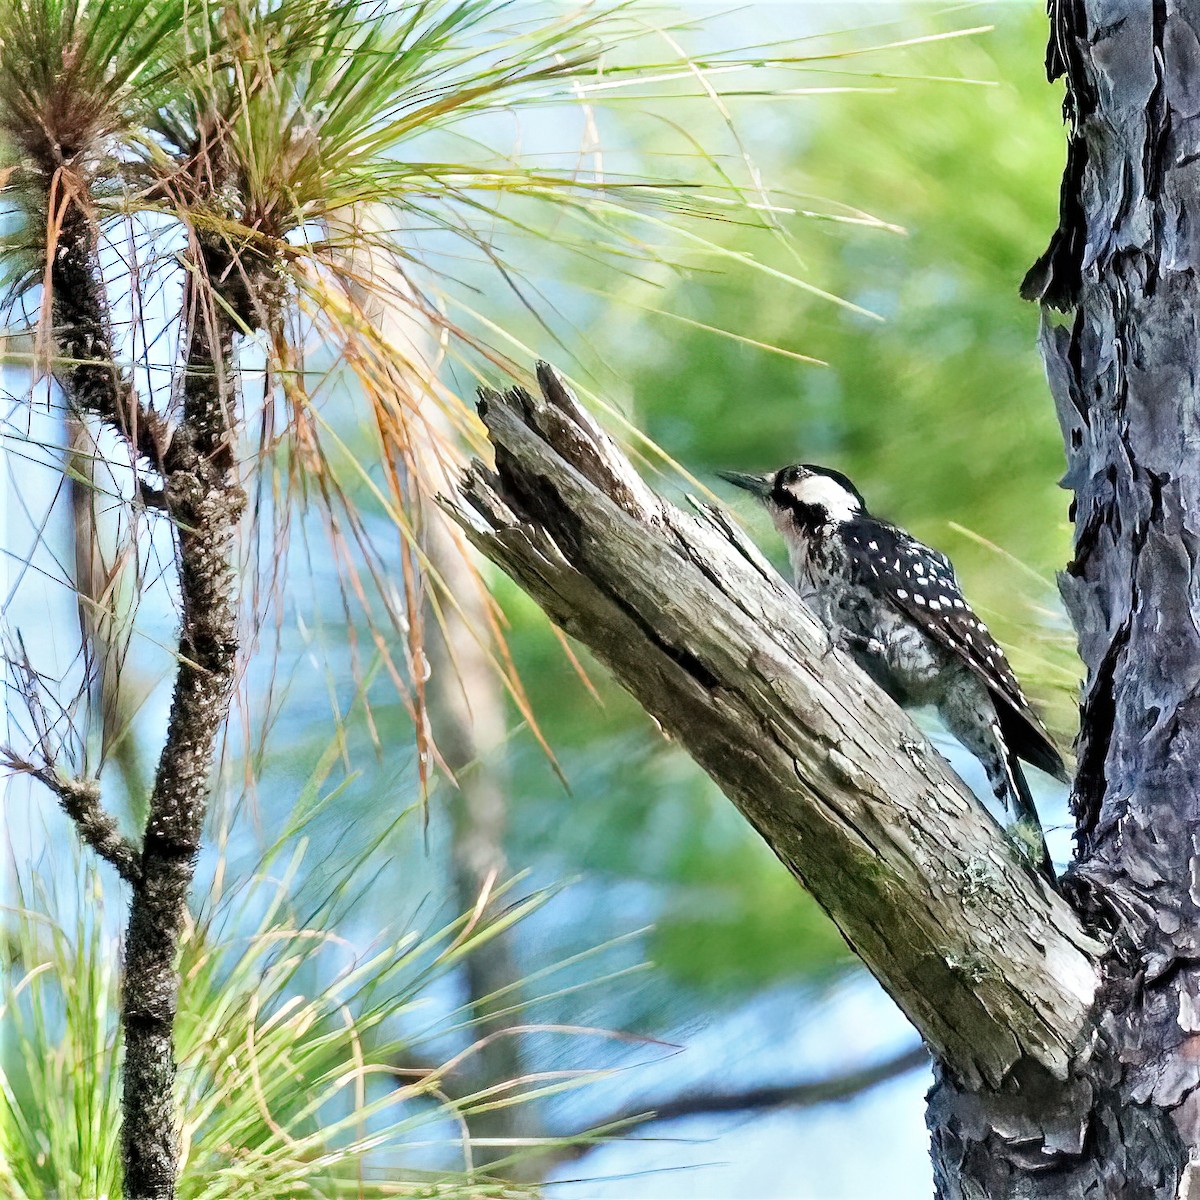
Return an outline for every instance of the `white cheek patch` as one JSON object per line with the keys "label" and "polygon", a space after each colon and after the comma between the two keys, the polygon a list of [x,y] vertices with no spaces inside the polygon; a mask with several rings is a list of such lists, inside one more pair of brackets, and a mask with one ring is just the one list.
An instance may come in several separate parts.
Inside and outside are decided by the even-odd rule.
{"label": "white cheek patch", "polygon": [[831,478],[820,475],[813,475],[788,485],[788,490],[800,503],[820,506],[828,512],[831,520],[837,522],[849,519],[852,515],[861,511],[861,505],[855,496]]}

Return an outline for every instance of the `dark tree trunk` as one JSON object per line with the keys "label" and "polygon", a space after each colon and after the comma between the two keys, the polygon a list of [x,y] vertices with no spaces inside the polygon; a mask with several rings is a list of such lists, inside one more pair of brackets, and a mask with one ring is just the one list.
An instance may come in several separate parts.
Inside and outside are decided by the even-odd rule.
{"label": "dark tree trunk", "polygon": [[155,778],[141,860],[141,878],[134,889],[126,945],[123,1012],[125,1038],[123,1138],[126,1200],[169,1200],[175,1193],[178,1151],[173,1030],[179,987],[176,958],[207,806],[214,750],[230,709],[237,648],[237,590],[231,558],[244,495],[236,474],[233,370],[234,324],[206,281],[189,283],[187,372],[183,387],[183,416],[164,458],[165,503],[176,532],[182,615],[178,670],[166,739]]}
{"label": "dark tree trunk", "polygon": [[1057,0],[1051,3],[1050,78],[1065,77],[1071,131],[1059,231],[1026,282],[1027,295],[1071,314],[1066,324],[1047,316],[1041,341],[1066,445],[1076,552],[1060,582],[1087,669],[1074,796],[1078,855],[1064,886],[1079,913],[1109,941],[1090,1057],[1076,1063],[1065,1085],[1029,1068],[1018,1068],[1000,1091],[971,1090],[942,1070],[929,1113],[939,1194],[945,1197],[1181,1197],[1199,1195],[1192,1159],[1200,1153],[1200,623],[1200,285],[1200,4],[1181,1]]}
{"label": "dark tree trunk", "polygon": [[179,1151],[174,1085],[176,1069],[173,1034],[179,986],[176,959],[209,796],[209,776],[218,739],[230,709],[237,653],[238,593],[231,555],[245,498],[236,469],[235,311],[245,308],[234,277],[232,294],[216,297],[231,261],[227,250],[204,246],[186,285],[186,345],[180,418],[174,423],[138,402],[130,382],[116,367],[106,297],[98,269],[98,229],[86,203],[72,193],[62,204],[57,241],[50,262],[56,353],[55,374],[74,413],[90,414],[127,439],[140,469],[146,464],[161,477],[161,488],[140,483],[144,500],[171,516],[175,536],[182,613],[177,673],[166,738],[148,804],[149,813],[140,850],[120,837],[112,820],[99,806],[98,787],[85,781],[64,781],[51,769],[35,773],[54,789],[85,840],[117,868],[131,886],[132,900],[126,940],[122,1003],[124,1050],[122,1139],[125,1200],[173,1200]]}

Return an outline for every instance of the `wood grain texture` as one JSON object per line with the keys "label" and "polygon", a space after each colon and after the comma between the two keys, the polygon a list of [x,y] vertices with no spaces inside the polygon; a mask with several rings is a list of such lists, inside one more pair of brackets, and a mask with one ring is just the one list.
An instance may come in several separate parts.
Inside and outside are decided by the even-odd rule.
{"label": "wood grain texture", "polygon": [[962,1080],[999,1086],[1020,1062],[1030,1059],[1051,1078],[1065,1079],[1088,1039],[1098,951],[1065,901],[1036,876],[1001,829],[902,713],[827,637],[793,591],[720,512],[702,507],[688,514],[656,496],[549,369],[541,366],[539,397],[520,390],[485,394],[480,409],[495,449],[495,472],[477,463],[445,506],[478,548],[522,585],[558,625],[587,645],[659,723],[710,774],[793,874],[808,887],[939,1056]]}

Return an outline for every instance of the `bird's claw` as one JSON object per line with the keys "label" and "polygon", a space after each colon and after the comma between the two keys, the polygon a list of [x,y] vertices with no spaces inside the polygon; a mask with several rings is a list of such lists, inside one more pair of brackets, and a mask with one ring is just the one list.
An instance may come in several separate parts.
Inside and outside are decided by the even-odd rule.
{"label": "bird's claw", "polygon": [[846,632],[842,632],[837,639],[838,647],[849,652],[858,651],[872,657],[882,657],[885,649],[883,643],[874,637]]}

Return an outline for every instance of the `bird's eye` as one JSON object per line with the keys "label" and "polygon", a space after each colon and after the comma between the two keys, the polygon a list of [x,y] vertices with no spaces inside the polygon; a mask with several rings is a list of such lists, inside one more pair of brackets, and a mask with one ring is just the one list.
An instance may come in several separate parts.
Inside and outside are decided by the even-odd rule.
{"label": "bird's eye", "polygon": [[800,469],[796,467],[792,467],[784,470],[782,482],[785,486],[799,482],[801,475]]}

